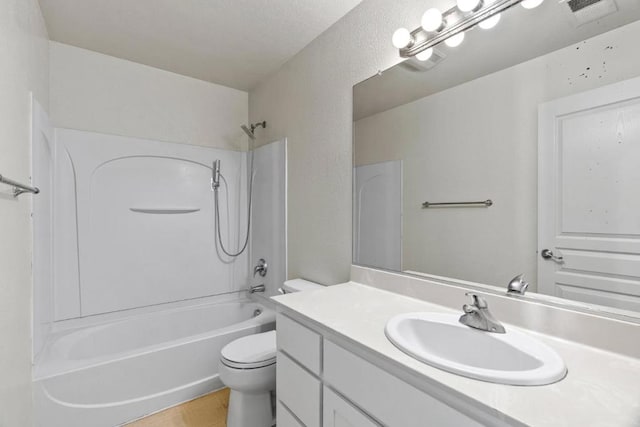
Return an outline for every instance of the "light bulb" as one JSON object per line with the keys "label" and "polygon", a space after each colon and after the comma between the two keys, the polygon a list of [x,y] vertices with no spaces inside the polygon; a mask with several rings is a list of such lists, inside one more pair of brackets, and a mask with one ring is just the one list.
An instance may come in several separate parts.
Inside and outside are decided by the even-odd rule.
{"label": "light bulb", "polygon": [[445,40],[445,44],[450,47],[456,47],[460,45],[463,41],[465,37],[465,32],[461,32]]}
{"label": "light bulb", "polygon": [[433,48],[429,48],[421,52],[416,55],[416,58],[421,61],[426,61],[432,56],[433,52]]}
{"label": "light bulb", "polygon": [[392,42],[394,46],[399,49],[405,48],[411,43],[412,37],[409,31],[405,28],[398,28],[394,33],[392,37]]}
{"label": "light bulb", "polygon": [[483,29],[490,29],[496,26],[499,22],[501,18],[501,14],[497,14],[479,23],[479,27]]}
{"label": "light bulb", "polygon": [[428,32],[438,31],[442,27],[443,23],[443,18],[442,13],[437,9],[433,8],[426,11],[422,17],[421,24],[423,29]]}
{"label": "light bulb", "polygon": [[481,6],[482,2],[482,0],[457,0],[457,6],[460,11],[465,12],[470,12],[477,9]]}
{"label": "light bulb", "polygon": [[526,9],[532,9],[537,7],[542,4],[544,0],[523,0],[520,4]]}

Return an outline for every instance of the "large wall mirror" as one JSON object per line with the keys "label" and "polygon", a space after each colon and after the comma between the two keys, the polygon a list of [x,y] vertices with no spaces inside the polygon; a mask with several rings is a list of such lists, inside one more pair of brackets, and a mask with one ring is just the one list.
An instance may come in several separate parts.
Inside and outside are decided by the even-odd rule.
{"label": "large wall mirror", "polygon": [[505,12],[500,24],[491,30],[473,29],[458,48],[436,47],[434,55],[424,63],[413,57],[354,86],[354,264],[441,278],[504,293],[509,282],[521,272],[530,284],[526,297],[637,319],[640,313],[640,5],[637,0],[605,0],[584,2],[594,13],[573,14],[568,2],[547,1],[534,11],[516,7]]}

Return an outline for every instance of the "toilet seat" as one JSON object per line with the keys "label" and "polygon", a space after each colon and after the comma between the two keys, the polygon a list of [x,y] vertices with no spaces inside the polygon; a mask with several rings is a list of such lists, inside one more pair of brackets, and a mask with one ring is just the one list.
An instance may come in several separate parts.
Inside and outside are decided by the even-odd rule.
{"label": "toilet seat", "polygon": [[221,352],[221,362],[228,367],[239,369],[255,369],[271,365],[276,363],[276,331],[271,331],[263,333],[250,335],[235,340],[224,347]]}

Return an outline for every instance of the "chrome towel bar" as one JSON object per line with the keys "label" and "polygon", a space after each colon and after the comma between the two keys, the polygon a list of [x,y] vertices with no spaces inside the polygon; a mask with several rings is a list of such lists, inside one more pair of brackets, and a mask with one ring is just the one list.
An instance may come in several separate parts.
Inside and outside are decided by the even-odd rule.
{"label": "chrome towel bar", "polygon": [[13,186],[13,196],[16,197],[24,193],[29,193],[38,194],[40,190],[37,187],[33,187],[28,185],[22,184],[8,178],[7,178],[0,174],[0,183],[6,184],[12,186]]}
{"label": "chrome towel bar", "polygon": [[441,207],[462,207],[466,206],[471,207],[489,207],[493,205],[493,201],[489,199],[484,201],[459,202],[441,202],[435,203],[426,201],[422,203],[422,208]]}

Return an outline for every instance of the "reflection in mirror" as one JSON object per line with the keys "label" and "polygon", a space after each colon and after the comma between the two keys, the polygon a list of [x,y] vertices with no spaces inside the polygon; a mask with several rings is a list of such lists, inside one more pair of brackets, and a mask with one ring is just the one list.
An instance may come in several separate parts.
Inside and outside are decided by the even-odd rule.
{"label": "reflection in mirror", "polygon": [[522,272],[529,285],[526,297],[559,302],[558,298],[580,302],[583,307],[626,315],[640,315],[640,59],[637,42],[640,38],[640,2],[633,0],[602,0],[590,3],[578,16],[566,2],[546,2],[534,11],[514,7],[493,31],[473,30],[458,48],[438,46],[428,64],[412,58],[354,87],[354,264],[447,278],[493,286],[496,291],[505,292],[510,281]]}

